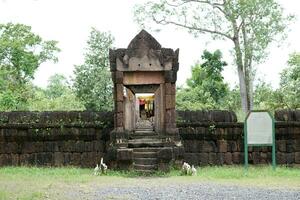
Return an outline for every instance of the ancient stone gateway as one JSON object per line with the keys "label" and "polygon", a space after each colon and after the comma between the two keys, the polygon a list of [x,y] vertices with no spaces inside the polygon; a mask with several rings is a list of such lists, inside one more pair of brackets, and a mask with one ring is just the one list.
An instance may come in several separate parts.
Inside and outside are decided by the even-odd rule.
{"label": "ancient stone gateway", "polygon": [[143,29],[130,43],[127,49],[122,49],[110,50],[110,64],[114,88],[113,92],[115,105],[114,124],[114,129],[111,134],[111,149],[115,154],[115,162],[118,167],[132,167],[137,170],[148,171],[158,169],[166,170],[170,163],[180,159],[183,154],[183,150],[176,125],[175,98],[177,73],[179,65],[178,60],[178,56],[179,50],[174,51],[168,48],[162,48],[160,44],[148,33]]}

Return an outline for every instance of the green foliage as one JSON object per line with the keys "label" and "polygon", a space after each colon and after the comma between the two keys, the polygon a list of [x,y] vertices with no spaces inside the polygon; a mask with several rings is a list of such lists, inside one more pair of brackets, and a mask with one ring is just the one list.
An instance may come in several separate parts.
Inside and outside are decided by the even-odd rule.
{"label": "green foliage", "polygon": [[82,102],[77,98],[74,92],[71,88],[67,80],[64,76],[59,74],[54,74],[56,75],[51,76],[48,81],[48,85],[46,89],[44,89],[32,86],[33,95],[29,101],[28,110],[37,111],[59,111],[80,110],[84,110],[84,106]]}
{"label": "green foliage", "polygon": [[280,103],[285,107],[283,108],[295,109],[300,108],[300,53],[293,53],[295,54],[291,54],[287,64],[289,65],[286,69],[285,68],[281,74],[280,80],[280,84],[279,95],[277,95]]}
{"label": "green foliage", "polygon": [[177,88],[176,101],[176,109],[181,110],[195,110],[212,109],[216,107],[216,104],[212,97],[210,96],[209,92],[205,92],[201,87],[197,87],[193,88]]}
{"label": "green foliage", "polygon": [[176,101],[177,109],[186,110],[194,110],[223,108],[225,98],[229,92],[228,84],[224,83],[223,77],[221,73],[226,65],[226,62],[222,61],[222,53],[218,50],[212,53],[206,50],[205,50],[201,58],[204,62],[200,64],[199,63],[192,67],[192,77],[187,80],[187,88],[179,88],[177,93],[177,97]]}
{"label": "green foliage", "polygon": [[202,89],[204,92],[208,92],[209,94],[216,103],[220,103],[221,100],[227,95],[228,91],[228,86],[225,82],[224,84],[224,79],[221,73],[223,70],[226,65],[227,67],[227,63],[221,60],[222,59],[222,55],[220,51],[216,50],[215,52],[211,53],[208,51],[206,49],[201,57],[204,62],[201,64],[196,64],[192,69],[192,76],[191,78],[187,80],[187,85],[192,88],[201,87],[200,90]]}
{"label": "green foliage", "polygon": [[300,108],[300,53],[295,53],[290,55],[288,62],[288,67],[281,72],[280,79],[280,87],[275,90],[271,87],[271,85],[261,81],[257,85],[255,91],[254,101],[255,109],[265,109],[273,111],[277,109],[296,109]]}
{"label": "green foliage", "polygon": [[81,65],[76,65],[74,73],[75,74],[74,85],[77,97],[84,103],[86,109],[91,110],[103,111],[106,110],[112,110],[113,104],[111,75],[109,71],[109,49],[111,48],[113,41],[113,36],[109,33],[99,31],[94,28],[92,28],[87,44],[84,63]]}
{"label": "green foliage", "polygon": [[61,96],[69,90],[69,84],[65,76],[60,74],[55,74],[49,78],[47,87],[46,92],[47,97],[48,97],[51,99],[56,98]]}
{"label": "green foliage", "polygon": [[33,78],[34,73],[43,62],[50,61],[57,61],[56,53],[60,51],[57,47],[57,41],[45,41],[38,35],[31,32],[31,27],[21,24],[16,24],[8,23],[6,24],[0,24],[0,109],[4,111],[26,109],[28,94],[27,90],[29,81]]}
{"label": "green foliage", "polygon": [[212,0],[195,1],[177,0],[170,1],[166,0],[160,0],[158,1],[151,1],[135,6],[135,19],[140,25],[150,27],[158,27],[152,24],[167,25],[173,25],[185,29],[196,36],[200,34],[210,34],[213,39],[226,39],[232,42],[233,46],[231,50],[238,72],[242,107],[245,112],[252,109],[253,95],[252,83],[254,79],[255,74],[253,69],[253,65],[264,61],[268,53],[267,49],[270,43],[277,40],[281,42],[286,35],[285,31],[289,23],[295,16],[284,16],[282,7],[274,0],[232,0],[228,1]]}

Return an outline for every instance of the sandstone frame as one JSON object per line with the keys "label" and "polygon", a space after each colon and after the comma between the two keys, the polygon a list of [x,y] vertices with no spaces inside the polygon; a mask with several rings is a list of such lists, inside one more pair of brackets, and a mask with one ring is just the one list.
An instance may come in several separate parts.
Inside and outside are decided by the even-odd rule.
{"label": "sandstone frame", "polygon": [[115,132],[120,133],[134,131],[136,121],[134,105],[135,99],[135,93],[148,93],[150,92],[155,94],[155,120],[154,127],[155,131],[162,135],[178,134],[176,127],[175,105],[176,85],[178,66],[179,68],[178,58],[179,50],[174,51],[169,48],[162,48],[160,44],[149,33],[144,30],[142,30],[130,43],[127,49],[121,48],[114,50],[110,50],[110,66],[114,88],[113,92],[115,109],[114,120],[114,124]]}

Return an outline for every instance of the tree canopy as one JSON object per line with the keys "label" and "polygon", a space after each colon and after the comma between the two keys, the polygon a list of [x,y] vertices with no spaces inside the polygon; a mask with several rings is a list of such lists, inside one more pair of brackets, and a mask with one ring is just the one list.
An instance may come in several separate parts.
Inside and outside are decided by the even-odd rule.
{"label": "tree canopy", "polygon": [[80,65],[76,65],[74,73],[75,74],[74,85],[75,90],[76,94],[83,103],[88,110],[95,110],[99,111],[106,110],[112,110],[113,103],[112,90],[112,86],[111,75],[109,69],[109,50],[112,46],[113,40],[113,36],[109,33],[105,32],[101,32],[92,27],[87,44],[86,51],[84,55],[84,63]]}
{"label": "tree canopy", "polygon": [[281,6],[274,0],[253,0],[249,1],[245,0],[175,0],[171,1],[167,0],[160,0],[158,1],[151,1],[135,6],[135,18],[137,22],[143,26],[147,26],[154,27],[153,23],[163,25],[172,25],[183,28],[196,36],[203,33],[208,33],[215,39],[225,39],[231,41],[233,45],[232,51],[238,74],[239,80],[239,85],[242,107],[245,112],[251,109],[253,105],[253,85],[254,73],[253,66],[258,63],[263,62],[267,55],[267,48],[269,44],[277,39],[281,39],[285,37],[285,31],[289,21],[294,17],[292,16],[284,16]]}
{"label": "tree canopy", "polygon": [[228,94],[229,90],[228,85],[224,82],[222,74],[221,74],[224,68],[227,64],[226,62],[222,61],[222,53],[218,50],[212,53],[206,50],[201,57],[204,63],[199,63],[195,64],[192,68],[192,77],[187,80],[187,88],[179,88],[177,95],[177,109],[192,110],[208,109],[217,108],[221,108],[225,99]]}
{"label": "tree canopy", "polygon": [[5,24],[0,24],[0,106],[2,110],[10,110],[25,109],[27,103],[28,95],[27,88],[30,80],[32,80],[37,69],[41,64],[47,61],[57,61],[56,55],[60,50],[57,46],[57,42],[52,40],[44,40],[38,35],[31,31],[31,27],[23,24],[16,24],[9,23]]}

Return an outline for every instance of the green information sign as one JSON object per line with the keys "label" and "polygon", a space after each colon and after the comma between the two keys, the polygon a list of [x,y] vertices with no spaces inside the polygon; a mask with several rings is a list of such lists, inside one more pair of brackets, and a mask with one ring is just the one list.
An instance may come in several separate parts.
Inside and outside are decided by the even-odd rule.
{"label": "green information sign", "polygon": [[275,149],[275,125],[273,116],[267,111],[252,111],[247,114],[244,125],[244,140],[245,168],[248,169],[248,146],[272,146],[272,164],[274,170],[276,166]]}

